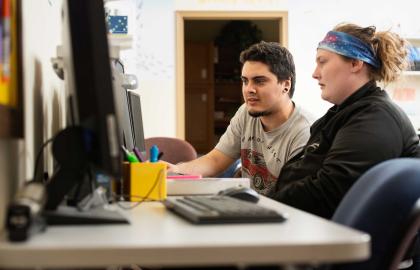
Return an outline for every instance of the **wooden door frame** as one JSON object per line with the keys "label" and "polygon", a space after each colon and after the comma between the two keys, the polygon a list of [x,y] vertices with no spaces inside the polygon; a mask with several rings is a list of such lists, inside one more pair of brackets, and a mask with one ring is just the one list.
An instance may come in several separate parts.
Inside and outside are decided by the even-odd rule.
{"label": "wooden door frame", "polygon": [[184,51],[185,47],[184,40],[185,33],[184,32],[184,21],[187,20],[258,20],[264,19],[269,20],[276,20],[279,25],[279,31],[280,43],[283,46],[287,47],[288,41],[288,12],[286,11],[267,12],[263,11],[233,11],[229,12],[217,11],[177,11],[176,14],[176,89],[176,136],[181,139],[185,139],[185,72]]}

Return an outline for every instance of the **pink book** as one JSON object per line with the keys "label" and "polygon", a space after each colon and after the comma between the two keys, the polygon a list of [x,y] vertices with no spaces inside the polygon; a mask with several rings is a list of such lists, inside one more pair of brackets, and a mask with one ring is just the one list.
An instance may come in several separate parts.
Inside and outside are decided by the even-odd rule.
{"label": "pink book", "polygon": [[172,175],[167,175],[167,179],[183,180],[196,179],[201,179],[202,177],[202,175],[197,175],[181,174],[170,174]]}

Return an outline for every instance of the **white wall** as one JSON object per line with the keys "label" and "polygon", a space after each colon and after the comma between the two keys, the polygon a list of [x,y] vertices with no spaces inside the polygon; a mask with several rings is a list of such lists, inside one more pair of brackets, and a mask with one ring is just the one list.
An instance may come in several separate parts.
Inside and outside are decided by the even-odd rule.
{"label": "white wall", "polygon": [[385,1],[381,0],[355,0],[351,1],[341,0],[320,0],[316,1],[304,0],[294,0],[289,2],[289,48],[294,56],[297,73],[297,87],[295,99],[298,102],[317,116],[322,116],[330,105],[320,99],[320,91],[316,81],[310,77],[315,66],[316,45],[321,41],[327,32],[333,28],[336,24],[343,22],[351,22],[364,26],[375,25],[378,30],[385,30],[390,29],[398,33],[407,38],[420,38],[420,19],[419,15],[420,5],[420,1],[416,0]]}
{"label": "white wall", "polygon": [[[51,58],[56,56],[56,46],[61,44],[61,0],[50,1],[46,0],[38,1],[24,0],[22,10],[23,23],[24,63],[24,98],[25,108],[24,112],[25,124],[25,148],[26,178],[29,179],[32,177],[35,158],[43,142],[52,137],[60,127],[64,125],[65,118],[64,99],[64,90],[62,81],[57,77],[52,68],[51,62]],[[52,160],[50,155],[45,151],[45,168],[52,172]]]}
{"label": "white wall", "polygon": [[[24,93],[24,140],[0,139],[0,231],[4,226],[4,221],[7,204],[14,195],[18,186],[32,177],[35,155],[43,141],[51,136],[63,123],[64,110],[60,104],[61,94],[61,83],[54,74],[51,65],[50,58],[55,55],[55,47],[61,38],[60,13],[61,0],[52,1],[44,0],[22,0],[23,57]],[[49,157],[46,166],[51,169],[53,163]]]}
{"label": "white wall", "polygon": [[129,15],[129,34],[133,34],[134,44],[134,50],[122,53],[122,58],[127,67],[128,71],[136,75],[139,80],[139,90],[141,94],[145,133],[145,137],[158,136],[176,136],[176,111],[175,94],[176,90],[175,65],[175,11],[230,11],[240,11],[255,10],[264,11],[287,10],[287,1],[283,0],[181,0],[162,0],[158,1],[146,0],[112,1],[108,4],[108,8],[118,8],[121,15]]}
{"label": "white wall", "polygon": [[272,11],[289,11],[289,42],[288,46],[295,58],[297,73],[296,101],[317,117],[321,117],[331,105],[320,99],[320,90],[316,81],[311,76],[315,63],[316,46],[328,31],[341,22],[351,22],[365,26],[374,24],[380,30],[391,29],[408,38],[420,38],[420,19],[418,19],[418,10],[420,10],[420,1],[414,0],[391,1],[369,0],[356,0],[352,1],[340,0],[320,0],[316,1],[306,0],[190,0],[165,0],[160,1],[140,0],[110,2],[132,18],[129,33],[134,35],[134,52],[127,51],[123,55],[123,60],[127,64],[128,70],[138,76],[142,97],[145,131],[146,137],[155,136],[176,136],[175,109],[175,11],[212,11],[217,10],[230,11],[263,10]]}

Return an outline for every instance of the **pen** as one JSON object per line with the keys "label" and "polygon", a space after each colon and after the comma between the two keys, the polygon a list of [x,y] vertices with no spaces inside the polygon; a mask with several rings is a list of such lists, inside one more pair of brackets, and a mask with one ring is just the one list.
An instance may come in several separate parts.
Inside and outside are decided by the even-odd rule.
{"label": "pen", "polygon": [[135,148],[134,146],[133,151],[137,158],[140,162],[144,162],[145,160],[145,159],[140,150],[136,147]]}
{"label": "pen", "polygon": [[153,145],[150,149],[150,162],[157,162],[158,160],[159,150],[157,146],[158,145]]}
{"label": "pen", "polygon": [[121,149],[122,149],[128,162],[132,163],[139,162],[139,161],[136,157],[135,155],[130,152],[122,145],[121,144]]}

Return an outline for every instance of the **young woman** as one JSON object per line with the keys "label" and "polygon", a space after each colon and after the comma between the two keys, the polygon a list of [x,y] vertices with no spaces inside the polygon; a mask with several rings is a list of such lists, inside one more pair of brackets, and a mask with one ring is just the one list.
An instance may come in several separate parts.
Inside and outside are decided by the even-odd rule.
{"label": "young woman", "polygon": [[412,125],[403,111],[392,102],[386,93],[376,85],[377,80],[386,83],[394,81],[407,66],[406,58],[407,54],[406,43],[397,34],[390,32],[376,32],[375,26],[363,27],[351,24],[342,24],[337,26],[319,43],[316,56],[316,67],[313,74],[321,89],[321,97],[334,105],[325,115],[314,123],[311,128],[311,137],[302,152],[284,166],[275,187],[269,194],[272,198],[290,205],[326,218],[330,218],[343,197],[360,175],[373,166],[385,160],[401,157],[411,157],[417,155],[418,138]]}

